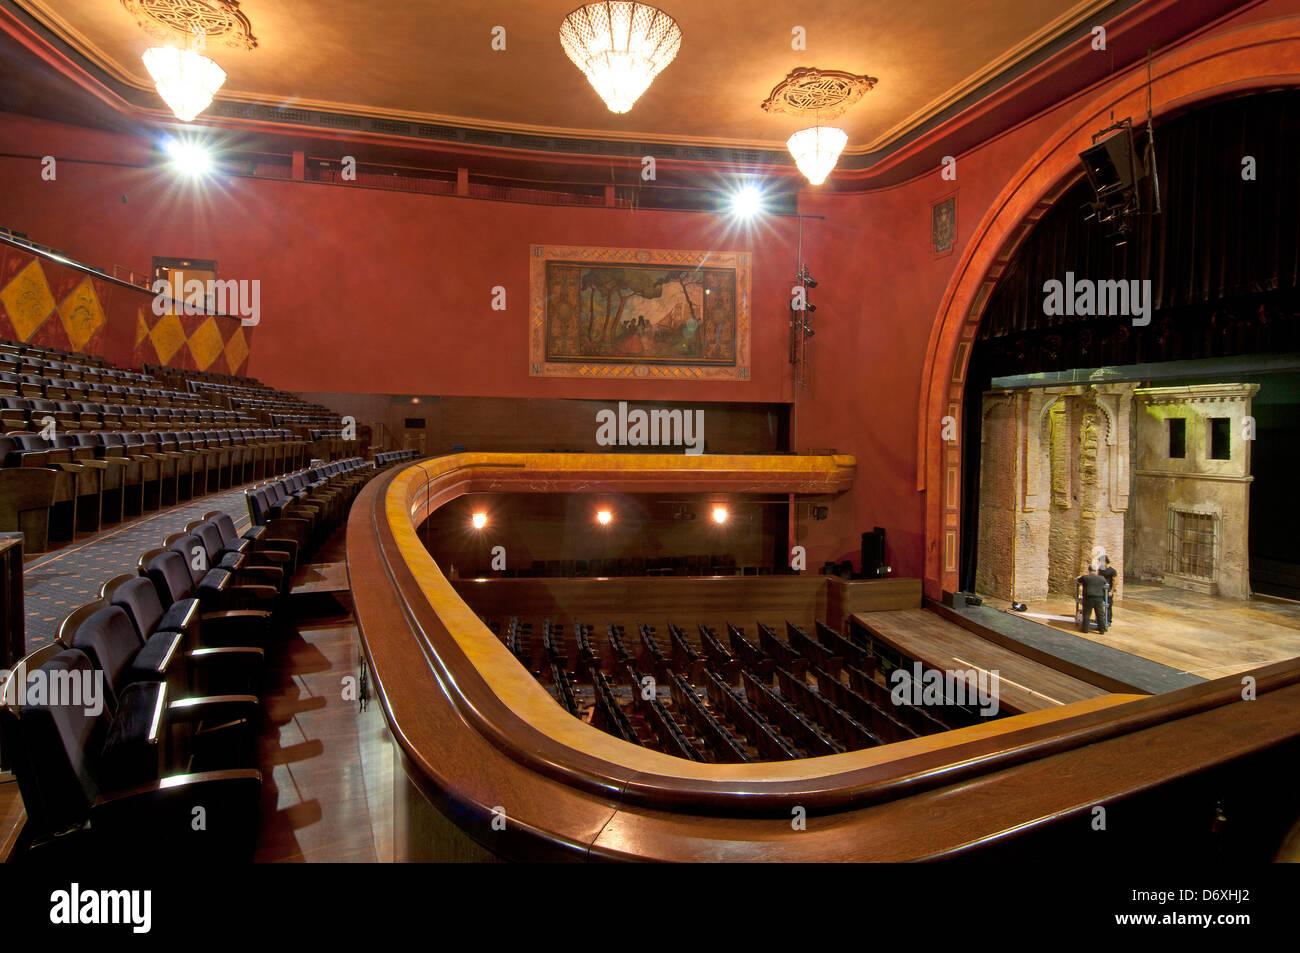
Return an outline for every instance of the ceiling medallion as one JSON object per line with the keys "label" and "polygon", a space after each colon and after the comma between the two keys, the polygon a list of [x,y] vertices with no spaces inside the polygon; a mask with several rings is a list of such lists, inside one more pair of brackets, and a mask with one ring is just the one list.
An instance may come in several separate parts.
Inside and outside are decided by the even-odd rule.
{"label": "ceiling medallion", "polygon": [[762,110],[772,113],[815,114],[822,119],[832,119],[840,115],[855,103],[878,82],[877,78],[835,70],[823,70],[815,68],[796,68],[774,88],[769,96],[761,105]]}
{"label": "ceiling medallion", "polygon": [[122,4],[147,34],[165,41],[175,41],[179,35],[189,38],[199,35],[204,40],[220,41],[229,46],[251,50],[258,45],[252,33],[250,21],[239,9],[238,0],[122,0]]}

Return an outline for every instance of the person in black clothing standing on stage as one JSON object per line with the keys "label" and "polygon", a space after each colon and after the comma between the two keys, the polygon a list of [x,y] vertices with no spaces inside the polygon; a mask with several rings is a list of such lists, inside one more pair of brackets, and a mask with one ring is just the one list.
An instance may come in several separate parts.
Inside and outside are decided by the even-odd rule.
{"label": "person in black clothing standing on stage", "polygon": [[1095,565],[1089,567],[1087,572],[1078,577],[1076,581],[1083,589],[1082,619],[1080,625],[1080,631],[1087,633],[1089,629],[1090,615],[1095,613],[1099,634],[1105,634],[1107,628],[1106,603],[1108,585],[1106,579],[1097,573]]}
{"label": "person in black clothing standing on stage", "polygon": [[1099,558],[1098,562],[1099,566],[1098,575],[1104,577],[1108,585],[1107,598],[1107,626],[1113,624],[1113,608],[1118,572],[1113,568],[1107,555],[1103,554]]}

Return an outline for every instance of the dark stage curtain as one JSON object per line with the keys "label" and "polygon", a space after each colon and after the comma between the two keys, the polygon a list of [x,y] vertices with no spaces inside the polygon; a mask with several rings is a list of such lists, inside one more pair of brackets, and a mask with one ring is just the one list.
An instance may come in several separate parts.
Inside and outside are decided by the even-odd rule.
{"label": "dark stage curtain", "polygon": [[[1221,101],[1156,125],[1154,138],[1163,213],[1141,219],[1126,244],[1117,247],[1104,226],[1084,219],[1091,191],[1085,179],[1069,189],[1034,227],[991,296],[977,338],[995,347],[994,374],[1004,374],[1294,349],[1297,344],[1295,313],[1300,292],[1300,91],[1278,91]],[[1068,270],[1078,279],[1151,279],[1153,304],[1152,325],[1138,329],[1125,317],[1052,316],[1044,314],[1044,282],[1064,279]],[[1244,157],[1255,159],[1255,180],[1242,179]]]}

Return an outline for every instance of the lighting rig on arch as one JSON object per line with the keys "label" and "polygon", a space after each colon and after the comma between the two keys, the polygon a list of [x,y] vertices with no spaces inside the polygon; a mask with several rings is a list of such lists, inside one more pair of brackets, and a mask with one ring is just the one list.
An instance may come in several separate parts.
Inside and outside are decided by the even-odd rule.
{"label": "lighting rig on arch", "polygon": [[818,286],[818,281],[812,276],[802,256],[802,227],[803,219],[810,216],[799,215],[798,259],[799,265],[790,294],[789,305],[791,314],[790,329],[790,349],[789,360],[794,369],[795,384],[806,388],[808,383],[807,366],[808,341],[814,336],[813,316],[817,309],[810,299],[811,291]]}
{"label": "lighting rig on arch", "polygon": [[806,265],[801,265],[793,286],[790,305],[791,313],[790,362],[796,367],[796,382],[801,386],[807,386],[807,368],[806,363],[807,341],[814,336],[813,313],[818,309],[809,299],[809,292],[819,284],[811,275]]}
{"label": "lighting rig on arch", "polygon": [[1085,207],[1089,210],[1084,220],[1094,220],[1107,227],[1107,235],[1119,246],[1126,243],[1141,217],[1160,214],[1161,207],[1154,141],[1151,102],[1151,56],[1148,52],[1147,115],[1145,129],[1135,130],[1132,119],[1127,117],[1093,134],[1091,146],[1080,154],[1086,176],[1095,196]]}

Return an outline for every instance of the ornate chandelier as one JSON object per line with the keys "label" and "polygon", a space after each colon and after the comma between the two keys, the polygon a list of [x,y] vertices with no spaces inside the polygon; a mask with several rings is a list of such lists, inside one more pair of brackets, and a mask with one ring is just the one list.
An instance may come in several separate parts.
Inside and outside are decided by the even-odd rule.
{"label": "ornate chandelier", "polygon": [[214,96],[226,79],[226,72],[212,60],[192,50],[172,47],[156,47],[147,50],[143,56],[144,64],[155,82],[157,91],[179,120],[189,122],[210,105]]}
{"label": "ornate chandelier", "polygon": [[565,53],[584,74],[613,113],[626,113],[661,71],[675,58],[681,43],[682,33],[673,18],[652,6],[623,0],[607,0],[585,5],[566,16],[560,28],[560,39]]}
{"label": "ornate chandelier", "polygon": [[787,146],[801,172],[813,186],[822,184],[835,166],[839,156],[847,142],[847,134],[840,128],[828,126],[813,126],[796,132],[787,140]]}

